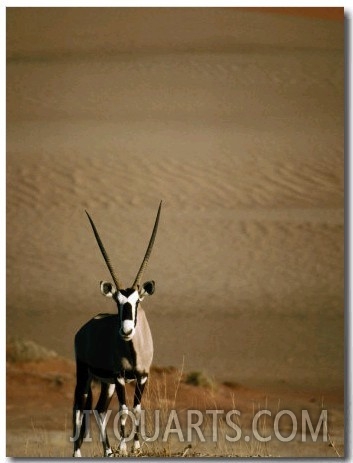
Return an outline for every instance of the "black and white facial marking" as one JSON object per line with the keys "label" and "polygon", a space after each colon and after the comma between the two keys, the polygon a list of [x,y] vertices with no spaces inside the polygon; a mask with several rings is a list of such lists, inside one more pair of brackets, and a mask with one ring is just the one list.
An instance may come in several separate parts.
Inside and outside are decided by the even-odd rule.
{"label": "black and white facial marking", "polygon": [[130,288],[117,290],[110,282],[101,282],[101,291],[104,296],[111,297],[116,301],[118,308],[118,313],[120,317],[120,328],[119,335],[126,341],[130,341],[134,336],[136,327],[138,306],[146,294],[153,294],[155,287],[154,280],[143,284],[141,288],[136,289]]}
{"label": "black and white facial marking", "polygon": [[140,299],[138,291],[130,288],[125,290],[119,290],[116,295],[115,299],[118,305],[118,311],[120,316],[121,324],[120,333],[119,333],[124,340],[127,341],[131,340],[135,332],[136,323],[137,317],[137,310]]}

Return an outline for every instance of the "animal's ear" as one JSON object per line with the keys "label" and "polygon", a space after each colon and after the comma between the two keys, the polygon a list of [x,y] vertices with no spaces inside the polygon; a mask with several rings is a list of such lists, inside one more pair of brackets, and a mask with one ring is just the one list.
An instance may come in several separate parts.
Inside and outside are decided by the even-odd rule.
{"label": "animal's ear", "polygon": [[141,300],[145,295],[151,295],[154,293],[155,289],[155,283],[152,279],[151,281],[145,282],[139,290],[139,295]]}
{"label": "animal's ear", "polygon": [[101,293],[105,296],[108,297],[114,297],[117,291],[114,285],[109,282],[103,281],[101,281],[100,284]]}

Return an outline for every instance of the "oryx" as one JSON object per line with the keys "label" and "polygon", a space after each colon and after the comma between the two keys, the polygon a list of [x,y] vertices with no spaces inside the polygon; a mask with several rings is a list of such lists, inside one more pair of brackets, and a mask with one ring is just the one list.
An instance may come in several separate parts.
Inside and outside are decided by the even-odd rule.
{"label": "oryx", "polygon": [[149,259],[157,232],[162,202],[159,207],[154,226],[147,250],[134,282],[131,287],[125,288],[116,275],[94,224],[87,211],[86,212],[95,236],[114,283],[102,281],[100,287],[103,295],[114,299],[117,305],[117,314],[100,313],[79,329],[75,337],[76,374],[77,378],[74,400],[73,415],[74,452],[72,456],[81,457],[80,448],[87,429],[87,421],[88,410],[92,410],[92,401],[91,382],[94,377],[101,382],[101,392],[94,412],[98,423],[103,444],[104,456],[113,456],[105,428],[105,420],[109,404],[115,389],[119,402],[119,411],[121,423],[119,452],[126,455],[127,451],[125,439],[125,424],[128,414],[125,396],[125,382],[136,380],[133,409],[136,427],[133,447],[134,451],[140,448],[138,423],[141,412],[141,399],[149,373],[153,355],[153,345],[151,333],[145,313],[139,304],[146,295],[153,295],[155,288],[155,281],[148,281],[140,286],[140,281]]}

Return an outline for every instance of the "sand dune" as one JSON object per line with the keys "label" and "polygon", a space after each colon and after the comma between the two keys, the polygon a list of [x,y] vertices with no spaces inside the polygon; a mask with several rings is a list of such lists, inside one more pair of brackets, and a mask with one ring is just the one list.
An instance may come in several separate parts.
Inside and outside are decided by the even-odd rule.
{"label": "sand dune", "polygon": [[[115,309],[99,295],[98,281],[109,277],[83,210],[91,212],[124,282],[130,284],[142,258],[160,198],[164,201],[160,228],[146,277],[157,280],[157,294],[145,304],[154,334],[157,365],[180,365],[185,354],[187,368],[205,370],[219,378],[261,384],[284,381],[290,386],[315,384],[327,389],[343,387],[343,235],[344,121],[343,23],[227,9],[134,11],[130,10],[32,9],[8,9],[7,67],[7,333],[35,340],[69,357],[73,356],[72,339],[80,324],[99,312]],[[57,34],[64,24],[65,34]]]}

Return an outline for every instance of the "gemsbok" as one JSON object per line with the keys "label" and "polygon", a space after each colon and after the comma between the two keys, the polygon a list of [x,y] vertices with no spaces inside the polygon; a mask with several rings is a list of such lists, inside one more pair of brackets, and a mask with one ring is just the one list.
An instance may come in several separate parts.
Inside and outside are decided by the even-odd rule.
{"label": "gemsbok", "polygon": [[[73,427],[74,457],[80,457],[82,443],[88,429],[88,414],[93,411],[97,420],[105,457],[114,456],[109,441],[106,430],[107,411],[115,389],[119,403],[120,427],[120,437],[119,452],[122,456],[127,454],[127,448],[125,432],[126,420],[129,412],[126,404],[125,387],[125,382],[136,381],[133,406],[133,411],[136,427],[133,444],[133,451],[140,449],[139,434],[139,421],[141,413],[141,400],[148,376],[153,356],[153,343],[150,328],[145,313],[139,304],[146,295],[153,295],[155,288],[155,281],[149,281],[140,285],[141,278],[148,262],[156,236],[161,210],[162,201],[159,206],[151,237],[143,260],[134,282],[131,287],[125,289],[115,272],[95,226],[87,211],[86,212],[98,244],[112,278],[114,284],[103,281],[99,284],[103,295],[114,299],[117,305],[117,314],[100,313],[80,328],[75,337],[76,375],[76,382],[73,411]],[[92,409],[92,396],[91,385],[92,379],[100,381],[101,385],[100,395],[94,411]]]}

